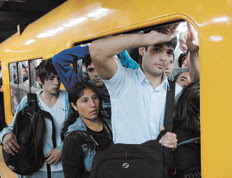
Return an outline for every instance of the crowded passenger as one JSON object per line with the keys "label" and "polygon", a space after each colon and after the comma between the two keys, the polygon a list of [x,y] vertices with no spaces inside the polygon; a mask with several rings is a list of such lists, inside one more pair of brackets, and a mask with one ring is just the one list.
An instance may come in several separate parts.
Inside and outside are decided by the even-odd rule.
{"label": "crowded passenger", "polygon": [[192,177],[201,177],[201,166],[200,145],[200,141],[192,142],[187,144],[183,144],[182,145],[183,141],[189,141],[189,139],[195,139],[200,137],[200,95],[199,72],[199,44],[196,31],[194,30],[193,26],[188,23],[188,32],[183,34],[180,40],[180,46],[184,51],[188,50],[189,54],[188,55],[189,65],[193,67],[189,68],[190,78],[194,83],[190,84],[184,88],[176,106],[174,121],[173,132],[177,135],[178,141],[178,146],[174,153],[175,161],[177,168],[177,178]]}
{"label": "crowded passenger", "polygon": [[182,72],[184,73],[180,73],[176,75],[174,81],[184,88],[185,87],[191,83],[191,81],[190,77],[189,72]]}
{"label": "crowded passenger", "polygon": [[[177,135],[178,143],[188,140],[193,138],[200,137],[200,86],[199,82],[195,82],[197,83],[192,83],[184,88],[176,106],[176,114],[174,118],[173,125],[173,132]],[[198,178],[196,177],[201,177],[200,171],[201,167],[200,144],[195,142],[189,143],[184,145],[178,146],[174,153],[175,162],[177,167],[177,178],[193,177]]]}
{"label": "crowded passenger", "polygon": [[[62,164],[61,161],[63,142],[61,139],[61,131],[64,122],[68,116],[69,105],[67,96],[66,92],[59,90],[60,86],[60,81],[55,70],[51,59],[42,61],[36,68],[37,81],[41,85],[42,89],[41,91],[37,93],[38,104],[41,109],[50,113],[54,120],[56,132],[56,141],[57,147],[53,149],[52,138],[52,125],[49,119],[45,119],[46,131],[44,137],[44,144],[43,149],[44,155],[46,159],[42,167],[37,171],[30,175],[24,176],[22,177],[29,178],[41,178],[47,176],[47,172],[46,163],[50,164],[51,170],[51,176],[54,178],[62,178],[64,177]],[[17,139],[13,132],[14,123],[18,112],[24,108],[28,104],[27,97],[24,97],[21,101],[14,116],[13,121],[11,125],[3,129],[0,133],[0,140],[6,153],[14,155],[19,152],[20,146],[18,143]]]}
{"label": "crowded passenger", "polygon": [[[90,48],[90,53],[95,67],[99,73],[108,89],[111,98],[112,110],[112,117],[113,137],[114,143],[128,143],[139,144],[149,140],[156,139],[160,132],[161,125],[163,127],[164,118],[166,95],[169,85],[168,80],[165,74],[166,69],[173,58],[173,55],[177,42],[175,29],[172,24],[169,28],[164,27],[161,29],[161,33],[154,30],[144,34],[139,33],[135,34],[127,34],[110,37],[97,40],[91,43]],[[123,67],[116,61],[114,56],[129,48],[139,48],[139,52],[142,57],[142,69],[134,70],[128,69]],[[176,148],[177,142],[176,135],[168,132],[160,140],[161,144],[170,148]],[[182,89],[177,83],[175,96],[177,96]]]}
{"label": "crowded passenger", "polygon": [[[59,76],[67,91],[77,82],[79,82],[83,81],[90,84],[92,88],[96,91],[101,101],[101,111],[100,111],[103,116],[109,119],[110,119],[111,115],[111,108],[110,97],[108,91],[100,77],[100,76],[95,68],[94,64],[93,64],[89,54],[89,47],[87,46],[81,47],[83,46],[75,46],[75,47],[68,49],[65,50],[61,52],[53,57],[53,63],[58,75]],[[78,73],[76,73],[70,65],[79,60],[82,59],[89,77],[90,81],[89,81],[85,79]],[[137,64],[130,58],[121,57],[123,58],[121,60],[125,67],[133,68],[137,68]],[[127,55],[126,51],[123,55]]]}
{"label": "crowded passenger", "polygon": [[[30,85],[29,84],[28,75],[28,71],[27,67],[23,64],[22,65],[22,83],[26,86]],[[16,85],[18,81],[17,77],[15,77],[14,82]]]}
{"label": "crowded passenger", "polygon": [[187,56],[190,78],[192,82],[199,81],[199,44],[197,32],[194,28],[190,23],[187,23],[188,27],[188,30],[189,31],[180,33],[180,37],[179,40],[180,44],[180,48],[183,52],[187,52],[188,50],[188,56]]}
{"label": "crowded passenger", "polygon": [[64,139],[64,144],[62,156],[62,160],[64,173],[65,177],[69,178],[88,177],[91,170],[94,156],[97,152],[108,148],[112,141],[112,135],[111,130],[110,121],[103,116],[99,113],[100,107],[100,101],[97,94],[89,84],[83,82],[81,83],[77,83],[70,88],[69,93],[69,101],[72,107],[75,112],[71,115],[65,123],[62,132],[62,136]]}
{"label": "crowded passenger", "polygon": [[175,59],[173,54],[173,59],[170,60],[170,62],[165,71],[165,73],[168,79],[170,80],[170,78],[171,78],[174,67],[174,61]]}

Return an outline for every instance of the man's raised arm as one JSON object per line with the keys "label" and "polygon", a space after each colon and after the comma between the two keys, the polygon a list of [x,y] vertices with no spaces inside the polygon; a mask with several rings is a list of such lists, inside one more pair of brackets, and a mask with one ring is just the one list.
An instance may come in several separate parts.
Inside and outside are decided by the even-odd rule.
{"label": "man's raised arm", "polygon": [[191,81],[194,82],[199,80],[199,44],[197,32],[192,25],[189,22],[187,23],[188,27],[188,31],[189,32],[180,34],[180,40],[179,38],[180,44],[180,49],[184,52],[188,51],[189,52],[188,55],[189,69]]}
{"label": "man's raised arm", "polygon": [[116,73],[117,69],[117,65],[114,59],[114,55],[118,54],[123,51],[130,48],[135,48],[148,46],[170,41],[171,39],[175,37],[176,33],[172,34],[163,34],[156,31],[151,31],[151,32],[144,34],[126,34],[109,37],[101,39],[95,41],[90,44],[90,54],[93,61],[94,65],[96,68],[101,77],[106,80],[109,79]]}

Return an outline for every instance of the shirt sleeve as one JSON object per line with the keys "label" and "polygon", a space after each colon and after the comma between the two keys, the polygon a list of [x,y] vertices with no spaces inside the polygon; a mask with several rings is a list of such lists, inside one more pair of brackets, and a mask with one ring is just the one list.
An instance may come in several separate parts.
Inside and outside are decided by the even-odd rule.
{"label": "shirt sleeve", "polygon": [[71,64],[72,64],[76,61],[82,59],[80,58],[84,58],[90,54],[89,51],[89,47],[87,46],[84,47],[78,46],[71,48],[63,51],[54,56],[52,60],[56,71],[62,82],[67,91],[71,88],[71,86],[77,82],[80,82],[81,80],[81,79],[80,75],[76,73],[70,65]]}
{"label": "shirt sleeve", "polygon": [[2,140],[5,135],[9,133],[13,133],[13,129],[16,117],[19,111],[21,111],[27,104],[27,96],[25,96],[21,101],[19,104],[17,109],[14,115],[13,121],[12,121],[11,125],[10,125],[2,130],[0,133],[0,142],[2,143],[3,140]]}
{"label": "shirt sleeve", "polygon": [[63,149],[63,141],[56,147],[61,150]]}
{"label": "shirt sleeve", "polygon": [[126,49],[125,51],[121,52],[118,56],[121,63],[124,67],[134,69],[138,69],[139,67],[139,65],[132,59]]}
{"label": "shirt sleeve", "polygon": [[116,61],[117,65],[117,70],[113,77],[112,77],[108,80],[103,80],[107,88],[110,95],[110,98],[113,99],[120,97],[125,90],[127,89],[130,84],[131,81],[133,81],[133,76],[135,72],[135,70],[129,69],[124,67]]}

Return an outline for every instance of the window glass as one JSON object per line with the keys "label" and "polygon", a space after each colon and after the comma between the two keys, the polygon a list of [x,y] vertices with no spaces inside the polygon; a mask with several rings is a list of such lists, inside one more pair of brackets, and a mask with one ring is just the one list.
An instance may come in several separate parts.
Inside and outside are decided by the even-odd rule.
{"label": "window glass", "polygon": [[34,93],[40,90],[40,86],[37,84],[36,77],[35,67],[40,63],[42,59],[35,59],[37,60],[22,61],[15,63],[10,63],[9,66],[10,88],[11,86],[11,103],[12,113],[14,114],[22,98],[28,94],[26,93],[32,92]]}

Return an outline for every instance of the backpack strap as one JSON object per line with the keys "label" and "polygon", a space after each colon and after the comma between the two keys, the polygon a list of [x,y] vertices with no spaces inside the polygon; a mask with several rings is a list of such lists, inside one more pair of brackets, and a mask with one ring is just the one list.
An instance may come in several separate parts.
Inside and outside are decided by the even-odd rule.
{"label": "backpack strap", "polygon": [[200,137],[196,137],[189,139],[181,142],[177,144],[178,147],[185,144],[191,143],[195,143],[200,144],[200,139],[201,141]]}
{"label": "backpack strap", "polygon": [[[53,148],[56,148],[56,139],[55,130],[55,126],[53,118],[50,113],[43,110],[41,110],[41,112],[44,117],[45,118],[49,118],[47,119],[51,120],[52,124],[52,134]],[[51,171],[50,164],[46,164],[47,166],[47,178],[51,178]]]}
{"label": "backpack strap", "polygon": [[[55,126],[53,118],[50,113],[43,110],[41,110],[38,105],[37,96],[37,94],[33,93],[31,93],[31,90],[27,95],[28,105],[31,106],[33,105],[38,110],[39,108],[42,114],[44,117],[45,118],[49,118],[47,119],[51,120],[52,124],[52,136],[53,148],[56,148],[57,144],[56,146],[56,141]],[[45,164],[47,165],[47,178],[51,178],[51,169],[49,164]]]}
{"label": "backpack strap", "polygon": [[55,130],[55,126],[53,118],[49,112],[42,110],[41,111],[41,112],[44,117],[49,119],[50,121],[51,119],[52,125],[52,134],[53,148],[56,148],[57,144],[56,146],[56,137]]}
{"label": "backpack strap", "polygon": [[174,108],[175,98],[175,82],[168,80],[169,84],[169,86],[170,88],[167,87],[166,103],[165,110],[164,123],[165,131],[170,132],[172,131],[173,117]]}

